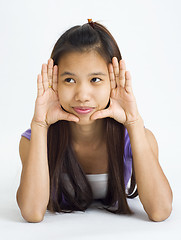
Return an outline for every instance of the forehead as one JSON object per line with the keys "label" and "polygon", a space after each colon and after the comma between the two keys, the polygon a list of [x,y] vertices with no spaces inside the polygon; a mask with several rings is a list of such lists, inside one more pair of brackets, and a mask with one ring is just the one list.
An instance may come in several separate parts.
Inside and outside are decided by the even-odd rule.
{"label": "forehead", "polygon": [[84,52],[82,53],[78,52],[74,52],[68,53],[62,56],[59,61],[58,65],[61,71],[61,68],[76,69],[89,70],[90,72],[91,68],[93,70],[97,69],[106,71],[107,69],[107,64],[103,57],[100,56],[97,52],[93,51],[88,51],[90,52]]}

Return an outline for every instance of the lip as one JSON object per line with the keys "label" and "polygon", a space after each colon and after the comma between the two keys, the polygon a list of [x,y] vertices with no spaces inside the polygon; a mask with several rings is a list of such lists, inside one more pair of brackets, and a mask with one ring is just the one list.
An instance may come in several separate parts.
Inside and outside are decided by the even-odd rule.
{"label": "lip", "polygon": [[86,114],[91,112],[94,108],[90,107],[73,107],[74,111],[78,113],[79,114]]}

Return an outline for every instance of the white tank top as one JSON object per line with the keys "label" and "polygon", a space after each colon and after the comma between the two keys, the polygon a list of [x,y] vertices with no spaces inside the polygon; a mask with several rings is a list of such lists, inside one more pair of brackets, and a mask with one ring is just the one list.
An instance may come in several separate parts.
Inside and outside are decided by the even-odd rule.
{"label": "white tank top", "polygon": [[[93,194],[93,198],[96,199],[102,199],[106,197],[107,189],[108,178],[108,174],[107,173],[105,174],[86,174],[86,176],[89,182],[92,189]],[[73,193],[71,184],[69,183],[69,179],[67,175],[68,174],[64,174],[65,180],[67,180],[66,182],[68,191],[71,193],[69,194]]]}
{"label": "white tank top", "polygon": [[93,198],[96,199],[102,199],[106,197],[107,189],[108,178],[108,174],[107,173],[105,174],[87,174],[86,177],[87,177],[92,189],[93,194]]}

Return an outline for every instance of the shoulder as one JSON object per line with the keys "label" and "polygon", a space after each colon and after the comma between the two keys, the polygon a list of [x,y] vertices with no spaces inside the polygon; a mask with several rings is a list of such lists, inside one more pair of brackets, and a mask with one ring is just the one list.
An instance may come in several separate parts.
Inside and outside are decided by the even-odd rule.
{"label": "shoulder", "polygon": [[154,135],[149,129],[145,128],[145,133],[147,138],[152,150],[156,157],[158,157],[158,144],[156,139]]}
{"label": "shoulder", "polygon": [[21,136],[23,136],[30,140],[31,136],[31,128],[28,129],[24,132],[23,132]]}

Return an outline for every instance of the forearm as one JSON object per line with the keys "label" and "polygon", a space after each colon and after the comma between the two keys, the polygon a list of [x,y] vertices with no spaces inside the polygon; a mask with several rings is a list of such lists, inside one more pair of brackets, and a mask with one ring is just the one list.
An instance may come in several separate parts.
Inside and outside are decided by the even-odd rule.
{"label": "forearm", "polygon": [[164,174],[159,163],[157,154],[153,150],[146,134],[146,132],[142,118],[140,117],[139,121],[133,125],[127,126],[126,125],[130,139],[133,157],[133,161],[138,192],[141,203],[142,202],[143,206],[149,217],[159,215],[160,219],[167,215],[170,210],[170,208],[172,201],[172,192],[169,184],[167,179]]}
{"label": "forearm", "polygon": [[27,211],[37,213],[41,213],[45,212],[49,199],[49,173],[47,155],[47,129],[37,125],[31,124],[31,136],[29,152],[28,157],[25,162],[22,169],[21,179],[20,186],[17,193],[18,204],[21,210],[27,213]]}

